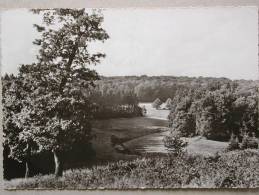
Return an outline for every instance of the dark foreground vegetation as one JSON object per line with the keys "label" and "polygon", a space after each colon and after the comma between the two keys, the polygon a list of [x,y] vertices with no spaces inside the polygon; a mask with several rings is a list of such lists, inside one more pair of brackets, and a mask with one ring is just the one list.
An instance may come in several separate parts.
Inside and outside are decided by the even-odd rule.
{"label": "dark foreground vegetation", "polygon": [[87,189],[106,188],[110,189],[145,188],[195,188],[254,188],[259,187],[259,154],[258,150],[253,150],[249,149],[241,151],[233,151],[216,155],[212,157],[196,156],[191,156],[186,154],[182,154],[175,157],[161,156],[163,155],[155,156],[145,157],[130,161],[121,161],[102,166],[98,166],[88,169],[76,169],[66,170],[62,178],[55,178],[54,175],[38,176],[27,179],[16,179],[5,183],[5,188],[26,189],[44,188],[79,189]]}

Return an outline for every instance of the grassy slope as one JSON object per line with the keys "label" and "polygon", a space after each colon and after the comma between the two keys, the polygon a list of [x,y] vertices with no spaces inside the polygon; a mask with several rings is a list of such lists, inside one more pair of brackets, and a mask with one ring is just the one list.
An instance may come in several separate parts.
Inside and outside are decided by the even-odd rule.
{"label": "grassy slope", "polygon": [[200,154],[206,156],[214,155],[218,152],[220,152],[226,149],[228,145],[228,142],[224,142],[209,140],[203,137],[198,136],[196,137],[190,138],[186,138],[186,141],[188,141],[187,152],[191,154]]}
{"label": "grassy slope", "polygon": [[98,188],[119,189],[154,188],[228,188],[232,187],[237,188],[252,188],[259,187],[259,150],[246,150],[244,151],[236,151],[224,153],[217,157],[189,156],[185,155],[171,158],[161,156],[157,157],[149,157],[128,161],[121,161],[103,166],[98,166],[88,169],[67,170],[62,178],[56,179],[52,175],[42,176],[26,179],[15,179],[5,183],[5,188],[12,189],[33,189],[37,188],[60,189],[94,189]]}

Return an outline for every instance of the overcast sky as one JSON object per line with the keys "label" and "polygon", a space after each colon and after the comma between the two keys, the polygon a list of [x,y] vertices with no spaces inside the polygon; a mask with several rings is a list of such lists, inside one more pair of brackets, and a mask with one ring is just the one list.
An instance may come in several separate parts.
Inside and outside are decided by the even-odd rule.
{"label": "overcast sky", "polygon": [[[153,75],[198,76],[225,77],[233,79],[258,79],[258,52],[257,48],[258,40],[257,7],[218,7],[214,8],[179,8],[157,9],[107,9],[103,11],[104,17],[104,21],[103,26],[107,31],[111,38],[104,43],[95,44],[94,47],[106,53],[107,57],[100,64],[96,66],[97,71],[102,75],[108,76],[117,75]],[[31,13],[24,9],[17,10],[3,11],[1,14],[1,25],[2,73],[16,73],[19,64],[35,62],[35,56],[37,49],[31,44],[37,34],[32,25],[41,21],[39,16]]]}

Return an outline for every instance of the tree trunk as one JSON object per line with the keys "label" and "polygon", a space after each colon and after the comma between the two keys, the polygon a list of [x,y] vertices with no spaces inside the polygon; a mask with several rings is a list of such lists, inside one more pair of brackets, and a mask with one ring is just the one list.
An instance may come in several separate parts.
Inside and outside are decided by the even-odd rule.
{"label": "tree trunk", "polygon": [[63,164],[60,153],[59,153],[55,151],[53,151],[54,158],[55,164],[55,177],[58,178],[56,177],[61,177],[63,174]]}
{"label": "tree trunk", "polygon": [[28,142],[26,149],[26,153],[25,168],[25,176],[23,177],[27,178],[31,176],[31,168],[30,164],[31,165],[30,161],[31,157],[31,147],[29,143]]}
{"label": "tree trunk", "polygon": [[25,164],[26,166],[25,174],[25,178],[27,178],[31,176],[30,164],[29,160],[26,160]]}

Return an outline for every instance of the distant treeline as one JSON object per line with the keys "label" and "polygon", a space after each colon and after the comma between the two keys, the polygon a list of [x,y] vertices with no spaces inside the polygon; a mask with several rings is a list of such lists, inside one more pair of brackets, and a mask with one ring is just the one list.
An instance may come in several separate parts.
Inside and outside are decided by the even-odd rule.
{"label": "distant treeline", "polygon": [[123,93],[130,93],[135,96],[139,102],[153,102],[157,97],[164,102],[169,98],[173,99],[177,95],[183,91],[187,91],[191,88],[195,89],[198,88],[208,89],[212,90],[221,86],[229,84],[236,85],[237,89],[240,94],[244,93],[249,93],[254,90],[258,83],[258,82],[250,80],[232,80],[225,78],[201,77],[194,77],[178,76],[180,77],[172,76],[148,76],[145,75],[141,76],[127,76],[105,77],[101,77],[101,80],[96,82],[99,91],[103,94],[113,94],[112,101],[119,102]]}

